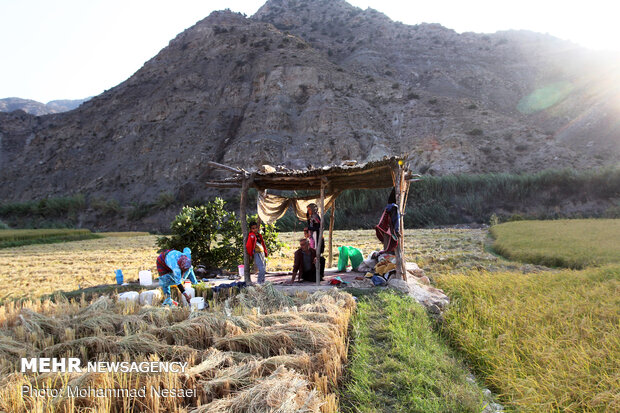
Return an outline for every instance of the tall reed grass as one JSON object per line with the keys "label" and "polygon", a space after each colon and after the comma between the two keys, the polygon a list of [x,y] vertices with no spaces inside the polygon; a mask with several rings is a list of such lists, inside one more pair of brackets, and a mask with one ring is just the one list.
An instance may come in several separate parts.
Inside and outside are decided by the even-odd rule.
{"label": "tall reed grass", "polygon": [[[405,226],[414,228],[465,223],[488,223],[493,212],[505,221],[512,218],[549,219],[595,216],[620,217],[614,203],[620,198],[620,169],[609,168],[600,170],[578,171],[568,169],[558,170],[545,170],[537,173],[523,174],[498,173],[433,176],[424,176],[422,180],[411,184],[405,219]],[[364,229],[373,228],[386,202],[390,189],[375,190],[346,190],[337,199],[335,229]],[[292,214],[288,213],[277,225],[282,230],[294,230],[302,226]],[[591,203],[597,199],[601,207],[585,209],[581,212],[570,211],[565,208],[567,204]],[[305,195],[309,192],[298,193]]]}

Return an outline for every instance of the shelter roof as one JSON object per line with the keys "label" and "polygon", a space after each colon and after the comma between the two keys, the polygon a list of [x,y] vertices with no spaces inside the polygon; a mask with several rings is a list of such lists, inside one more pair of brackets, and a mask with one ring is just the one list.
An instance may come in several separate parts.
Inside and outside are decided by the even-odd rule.
{"label": "shelter roof", "polygon": [[[322,181],[326,179],[328,192],[339,191],[347,189],[369,189],[384,188],[393,186],[393,168],[398,168],[398,162],[405,159],[398,157],[387,157],[380,160],[359,164],[354,161],[346,161],[339,165],[327,166],[303,170],[294,170],[282,167],[276,168],[266,165],[260,171],[250,172],[244,170],[210,162],[211,166],[227,170],[232,173],[229,177],[217,180],[213,180],[206,183],[207,187],[232,188],[241,188],[243,180],[249,178],[249,186],[262,190],[266,189],[289,190],[320,190]],[[413,178],[404,161],[404,166],[407,179]]]}

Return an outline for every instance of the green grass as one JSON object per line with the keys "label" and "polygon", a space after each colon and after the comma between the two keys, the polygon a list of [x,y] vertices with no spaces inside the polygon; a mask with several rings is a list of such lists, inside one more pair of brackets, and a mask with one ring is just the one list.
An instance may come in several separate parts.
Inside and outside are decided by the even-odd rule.
{"label": "green grass", "polygon": [[525,275],[513,272],[495,273],[473,271],[463,275],[447,275],[439,278],[439,285],[452,297],[452,303],[445,316],[445,327],[453,344],[463,351],[475,369],[490,387],[499,393],[503,403],[523,412],[605,412],[620,411],[620,295],[620,265],[613,265],[600,268],[591,268],[581,271],[568,270]]}
{"label": "green grass", "polygon": [[357,312],[352,322],[353,338],[348,375],[341,398],[341,406],[345,412],[481,412],[483,405],[481,389],[466,380],[467,372],[453,357],[447,346],[434,330],[423,306],[413,302],[411,298],[389,291],[383,291],[375,295],[364,296],[359,299]]}
{"label": "green grass", "polygon": [[490,230],[494,238],[493,249],[500,254],[510,259],[553,267],[563,267],[581,269],[591,265],[598,265],[620,262],[620,219],[587,219],[583,220],[527,221],[510,222],[494,226]]}
{"label": "green grass", "polygon": [[90,230],[84,229],[17,229],[19,230],[10,229],[8,230],[0,230],[0,248],[7,248],[35,244],[44,244],[100,238],[101,236],[97,234],[93,234]]}

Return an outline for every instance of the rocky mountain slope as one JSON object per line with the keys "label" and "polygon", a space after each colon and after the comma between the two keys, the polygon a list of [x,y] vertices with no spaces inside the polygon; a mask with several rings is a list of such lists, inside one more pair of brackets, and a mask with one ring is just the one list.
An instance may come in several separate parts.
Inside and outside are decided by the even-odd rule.
{"label": "rocky mountain slope", "polygon": [[13,97],[0,99],[0,112],[12,112],[17,110],[21,110],[29,114],[38,116],[47,114],[64,112],[72,110],[76,108],[81,104],[88,99],[70,100],[55,100],[51,101],[46,104],[37,101]]}
{"label": "rocky mountain slope", "polygon": [[250,169],[265,163],[301,168],[339,162],[345,159],[372,160],[390,154],[411,153],[413,167],[421,172],[441,174],[457,172],[530,171],[558,167],[588,168],[616,163],[620,152],[620,98],[617,57],[591,52],[551,37],[528,32],[507,32],[485,35],[466,33],[461,35],[438,25],[402,25],[371,9],[363,11],[341,0],[269,0],[251,19],[228,11],[214,13],[182,33],[126,81],[66,113],[36,116],[21,112],[0,113],[0,178],[7,184],[0,187],[0,199],[8,201],[81,193],[93,198],[118,200],[121,204],[154,201],[160,193],[170,193],[181,203],[207,195],[201,183],[213,173],[205,166],[209,159]]}

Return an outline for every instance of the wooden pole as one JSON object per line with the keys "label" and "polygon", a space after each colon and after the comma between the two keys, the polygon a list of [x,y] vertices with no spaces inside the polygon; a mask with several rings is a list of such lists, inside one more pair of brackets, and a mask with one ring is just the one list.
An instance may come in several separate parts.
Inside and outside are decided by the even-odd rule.
{"label": "wooden pole", "polygon": [[408,195],[408,188],[409,184],[406,179],[405,167],[399,166],[401,180],[400,183],[400,188],[401,192],[399,210],[400,214],[399,223],[400,230],[399,243],[398,247],[400,251],[401,259],[401,269],[403,280],[407,281],[406,260],[404,248],[405,243],[404,238],[404,216],[406,208],[406,204]]}
{"label": "wooden pole", "polygon": [[319,213],[321,221],[320,222],[320,226],[319,235],[317,241],[316,258],[317,256],[316,271],[316,285],[320,285],[320,279],[321,255],[321,250],[323,237],[324,227],[324,210],[325,192],[326,180],[324,179],[321,183],[320,198]]}
{"label": "wooden pole", "polygon": [[240,220],[243,236],[243,249],[244,271],[244,280],[248,285],[251,281],[250,272],[249,258],[250,258],[246,248],[246,245],[249,233],[247,225],[247,214],[246,216],[248,190],[249,184],[248,177],[243,177],[242,184],[240,200]]}
{"label": "wooden pole", "polygon": [[239,169],[234,167],[232,167],[218,163],[211,161],[209,161],[208,164],[209,166],[225,170],[236,173],[241,173],[243,172]]}
{"label": "wooden pole", "polygon": [[333,202],[332,200],[332,205],[330,214],[329,237],[329,255],[328,266],[330,269],[333,265],[333,232],[335,217],[336,199],[334,198]]}
{"label": "wooden pole", "polygon": [[398,244],[395,251],[396,259],[396,270],[397,276],[401,277],[404,280],[406,280],[406,274],[404,262],[403,236],[402,219],[402,209],[401,211],[403,196],[402,188],[403,180],[403,175],[401,165],[395,165],[393,168],[393,176],[396,200],[396,205],[398,206],[400,217],[399,223],[400,229],[400,235],[398,239]]}

